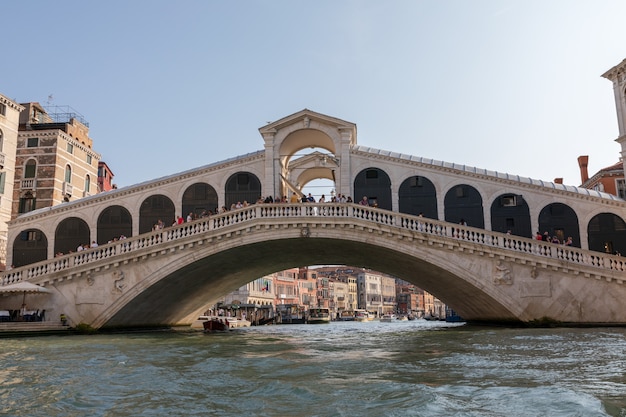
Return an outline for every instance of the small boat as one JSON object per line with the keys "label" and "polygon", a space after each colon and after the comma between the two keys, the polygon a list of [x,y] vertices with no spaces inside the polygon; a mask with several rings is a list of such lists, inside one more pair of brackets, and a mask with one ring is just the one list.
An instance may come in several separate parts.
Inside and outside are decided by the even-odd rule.
{"label": "small boat", "polygon": [[355,320],[361,322],[365,322],[370,321],[369,314],[366,310],[355,310]]}
{"label": "small boat", "polygon": [[400,321],[407,321],[409,320],[407,316],[405,315],[404,315],[397,317],[397,320]]}
{"label": "small boat", "polygon": [[391,313],[385,313],[380,319],[381,322],[392,322],[396,320],[396,315]]}
{"label": "small boat", "polygon": [[205,332],[224,332],[230,329],[229,325],[228,318],[224,317],[220,318],[214,317],[209,320],[203,321],[203,327]]}
{"label": "small boat", "polygon": [[330,315],[330,310],[327,308],[317,307],[309,308],[308,314],[307,323],[311,324],[326,323],[330,323],[331,320]]}
{"label": "small boat", "polygon": [[355,313],[354,311],[344,310],[338,315],[337,320],[340,321],[354,321],[355,319]]}
{"label": "small boat", "polygon": [[304,310],[302,307],[296,304],[281,304],[276,307],[277,316],[276,319],[276,324],[302,324],[306,323],[306,318]]}
{"label": "small boat", "polygon": [[215,316],[201,315],[191,324],[191,328],[195,330],[199,330],[206,329],[205,324],[206,322],[215,320],[223,322],[226,321],[228,322],[228,328],[233,329],[251,326],[251,322],[245,319],[234,317],[219,316]]}

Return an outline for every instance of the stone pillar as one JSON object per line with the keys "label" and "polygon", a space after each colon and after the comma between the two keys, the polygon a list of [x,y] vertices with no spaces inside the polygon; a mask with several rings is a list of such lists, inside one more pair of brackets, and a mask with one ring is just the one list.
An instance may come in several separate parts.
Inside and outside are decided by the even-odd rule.
{"label": "stone pillar", "polygon": [[340,146],[336,155],[335,155],[338,161],[339,169],[339,174],[336,180],[336,193],[348,196],[352,196],[353,200],[357,201],[356,196],[352,195],[353,193],[350,154],[350,147],[353,141],[356,142],[356,138],[353,138],[353,129],[351,128],[339,128],[340,136]]}
{"label": "stone pillar", "polygon": [[[602,75],[605,78],[612,81],[613,85],[619,133],[619,137],[615,140],[621,145],[621,155],[623,160],[626,155],[626,59],[619,64],[609,70]],[[626,167],[624,170],[626,176]]]}
{"label": "stone pillar", "polygon": [[269,195],[276,196],[279,188],[277,182],[278,177],[280,173],[280,156],[275,154],[275,143],[276,130],[267,131],[262,133],[265,143],[265,162],[264,166],[265,172],[261,192],[264,197]]}

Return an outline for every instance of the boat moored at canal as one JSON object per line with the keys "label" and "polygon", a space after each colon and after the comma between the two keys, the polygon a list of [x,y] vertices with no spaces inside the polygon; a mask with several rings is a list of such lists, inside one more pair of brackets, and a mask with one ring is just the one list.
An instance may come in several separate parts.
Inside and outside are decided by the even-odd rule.
{"label": "boat moored at canal", "polygon": [[358,309],[359,310],[355,310],[355,320],[361,322],[373,321],[374,316],[366,310]]}
{"label": "boat moored at canal", "polygon": [[307,323],[313,324],[324,323],[329,323],[331,320],[330,311],[328,308],[318,307],[313,307],[309,309],[307,317]]}
{"label": "boat moored at canal", "polygon": [[227,329],[234,329],[247,327],[251,327],[251,322],[242,318],[221,316],[217,316],[201,315],[191,324],[191,328],[195,330],[206,330],[206,326],[205,323],[213,321],[224,323],[227,325]]}
{"label": "boat moored at canal", "polygon": [[396,315],[392,313],[385,313],[380,319],[381,322],[392,322],[396,321]]}

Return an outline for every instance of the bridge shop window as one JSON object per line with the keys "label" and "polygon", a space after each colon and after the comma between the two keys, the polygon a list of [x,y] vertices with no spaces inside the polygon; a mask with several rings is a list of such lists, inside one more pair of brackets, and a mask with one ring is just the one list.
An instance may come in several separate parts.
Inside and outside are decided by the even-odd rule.
{"label": "bridge shop window", "polygon": [[[154,195],[147,198],[143,201],[140,209],[139,232],[140,234],[150,232],[160,219],[165,225],[172,225],[176,218],[175,207],[171,199],[163,195]],[[181,213],[181,217],[185,218],[185,216]]]}
{"label": "bridge shop window", "polygon": [[561,233],[566,238],[572,236],[573,246],[580,247],[580,235],[578,218],[574,210],[568,206],[562,203],[553,203],[544,207],[539,214],[539,228],[538,232],[543,233],[547,232],[551,236],[558,236],[557,232]]}
{"label": "bridge shop window", "polygon": [[467,184],[460,184],[451,188],[446,194],[444,198],[444,205],[445,221],[456,223],[464,222],[473,227],[484,228],[484,215],[482,197],[477,189]]}
{"label": "bridge shop window", "polygon": [[129,211],[125,208],[118,205],[105,208],[98,218],[97,229],[97,242],[100,244],[104,244],[119,238],[122,236],[128,237],[132,236],[132,217]]}
{"label": "bridge shop window", "polygon": [[13,243],[13,247],[12,262],[15,267],[18,267],[42,261],[47,259],[47,250],[48,242],[44,233],[37,229],[28,229],[23,231],[18,235]]}
{"label": "bridge shop window", "polygon": [[600,213],[592,218],[588,225],[588,241],[589,249],[595,251],[616,254],[626,255],[626,224],[622,218],[612,213]]}
{"label": "bridge shop window", "polygon": [[531,228],[531,223],[529,207],[522,195],[508,194],[503,194],[496,198],[492,204],[491,209],[491,223],[493,231],[505,233],[509,231],[514,235],[525,237],[532,238],[533,234]]}
{"label": "bridge shop window", "polygon": [[391,185],[391,181],[389,175],[383,170],[376,168],[367,168],[358,173],[354,180],[354,193],[353,200],[357,202],[361,200],[363,196],[367,196],[369,200],[375,199],[376,201],[377,207],[389,210],[392,210]]}
{"label": "bridge shop window", "polygon": [[436,190],[434,185],[428,178],[421,176],[412,176],[403,181],[400,186],[398,194],[399,204],[399,211],[406,214],[417,215],[421,214],[425,217],[434,219],[438,219],[438,210]]}
{"label": "bridge shop window", "polygon": [[82,219],[75,217],[69,217],[60,222],[56,229],[54,243],[54,253],[61,253],[66,254],[77,250],[78,246],[91,244],[89,225]]}
{"label": "bridge shop window", "polygon": [[188,187],[183,194],[182,203],[182,209],[185,216],[192,212],[199,218],[204,212],[208,213],[210,212],[217,213],[218,209],[218,199],[216,190],[208,184],[204,183],[196,183]]}
{"label": "bridge shop window", "polygon": [[247,172],[241,172],[232,175],[226,182],[225,191],[225,205],[228,209],[233,204],[246,201],[249,203],[255,203],[261,196],[261,182],[254,174]]}

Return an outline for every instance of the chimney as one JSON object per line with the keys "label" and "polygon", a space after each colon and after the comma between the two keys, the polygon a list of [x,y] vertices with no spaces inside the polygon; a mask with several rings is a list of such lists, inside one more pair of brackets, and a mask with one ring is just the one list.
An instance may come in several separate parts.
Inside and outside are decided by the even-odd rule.
{"label": "chimney", "polygon": [[578,159],[578,163],[580,168],[581,178],[581,184],[583,184],[589,179],[588,174],[588,156],[579,156]]}
{"label": "chimney", "polygon": [[563,184],[563,178],[555,178],[554,181],[555,184]]}

